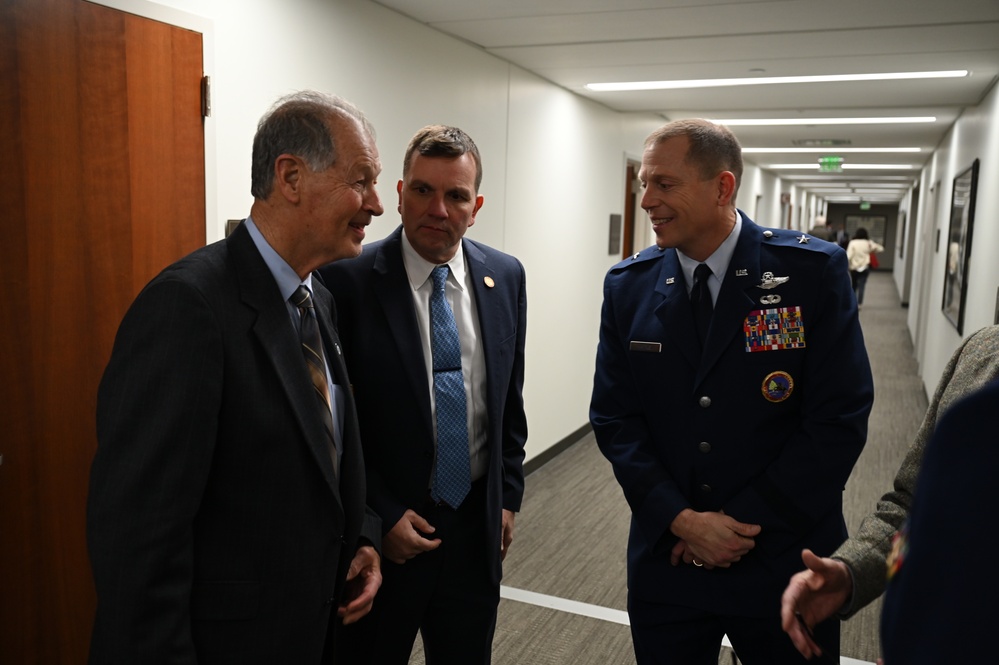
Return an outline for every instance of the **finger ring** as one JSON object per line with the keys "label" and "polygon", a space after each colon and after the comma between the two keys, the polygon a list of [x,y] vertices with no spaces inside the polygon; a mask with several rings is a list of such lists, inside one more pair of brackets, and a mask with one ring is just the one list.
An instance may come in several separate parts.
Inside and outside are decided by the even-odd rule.
{"label": "finger ring", "polygon": [[692,563],[697,567],[702,567],[703,565],[703,563],[698,561],[697,559],[692,559]]}

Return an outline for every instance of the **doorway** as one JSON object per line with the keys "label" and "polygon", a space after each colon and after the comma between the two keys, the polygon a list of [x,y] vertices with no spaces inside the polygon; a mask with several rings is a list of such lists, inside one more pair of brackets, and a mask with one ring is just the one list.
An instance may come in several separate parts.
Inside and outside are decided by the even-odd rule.
{"label": "doorway", "polygon": [[120,319],[140,288],[162,268],[205,243],[205,178],[202,106],[203,48],[201,34],[80,0],[8,0],[0,6],[0,71],[5,81],[17,81],[13,94],[0,97],[0,144],[8,146],[7,163],[13,165],[0,180],[0,195],[8,208],[0,223],[0,297],[10,320],[0,333],[1,354],[0,421],[5,424],[0,469],[0,570],[6,571],[0,611],[0,663],[85,663],[96,602],[85,541],[85,507],[90,465],[96,446],[95,419],[96,392]]}

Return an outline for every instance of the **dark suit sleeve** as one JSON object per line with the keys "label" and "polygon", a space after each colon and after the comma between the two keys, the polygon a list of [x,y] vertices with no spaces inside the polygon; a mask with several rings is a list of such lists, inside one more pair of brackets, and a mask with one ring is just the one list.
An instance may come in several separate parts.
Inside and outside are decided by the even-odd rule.
{"label": "dark suit sleeve", "polygon": [[989,524],[999,506],[994,486],[999,460],[996,432],[999,427],[999,382],[993,383],[954,404],[942,417],[927,447],[916,485],[911,515],[889,562],[889,577],[881,620],[881,639],[885,663],[913,665],[948,663],[995,662],[995,652],[989,636],[995,628],[995,611],[990,603],[999,591],[999,583],[986,562],[999,546],[999,535]]}
{"label": "dark suit sleeve", "polygon": [[222,336],[210,306],[198,291],[181,281],[160,278],[141,293],[124,318],[99,390],[97,409],[98,450],[92,466],[88,502],[88,543],[98,600],[91,654],[92,662],[170,663],[195,661],[189,610],[192,580],[192,525],[207,481],[215,443],[222,384]]}
{"label": "dark suit sleeve", "polygon": [[841,514],[841,499],[844,486],[866,442],[867,421],[873,402],[873,380],[844,254],[836,251],[825,264],[825,269],[817,275],[819,296],[814,299],[816,314],[808,319],[804,372],[795,389],[802,391],[799,422],[784,444],[781,451],[768,468],[725,505],[725,512],[739,520],[764,526],[757,546],[776,554],[813,529],[818,522]]}
{"label": "dark suit sleeve", "polygon": [[526,278],[523,266],[518,260],[519,275],[517,297],[516,343],[514,360],[504,410],[504,419],[502,431],[503,485],[503,509],[519,512],[524,492],[524,480],[523,463],[527,438],[527,422],[523,398],[523,389],[525,369],[525,351],[527,316]]}
{"label": "dark suit sleeve", "polygon": [[628,361],[626,345],[615,309],[618,290],[635,286],[612,271],[605,278],[596,366],[590,410],[590,418],[600,450],[610,462],[632,512],[635,523],[649,543],[661,543],[676,515],[690,506],[670,474],[657,457],[653,449],[653,439],[643,407],[644,403]]}

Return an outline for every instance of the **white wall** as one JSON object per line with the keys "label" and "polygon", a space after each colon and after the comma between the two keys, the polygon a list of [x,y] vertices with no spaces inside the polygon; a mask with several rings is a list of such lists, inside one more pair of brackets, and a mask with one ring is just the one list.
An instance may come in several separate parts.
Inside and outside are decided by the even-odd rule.
{"label": "white wall", "polygon": [[626,154],[640,159],[644,137],[664,121],[655,115],[618,115],[503,61],[366,0],[100,0],[105,4],[163,20],[163,8],[201,16],[191,27],[210,32],[205,72],[213,78],[213,115],[208,122],[218,162],[206,175],[208,189],[215,193],[216,204],[208,203],[208,241],[222,237],[225,219],[245,217],[250,207],[249,182],[251,143],[258,118],[277,97],[297,89],[314,88],[339,94],[360,106],[376,127],[383,172],[378,185],[387,213],[369,227],[369,240],[383,237],[398,225],[396,185],[406,144],[416,129],[433,122],[461,126],[475,139],[482,153],[484,176],[481,192],[486,202],[468,236],[518,256],[527,268],[529,305],[525,395],[530,434],[526,456],[532,458],[587,423],[604,273],[617,259],[607,253],[609,214],[623,214]]}
{"label": "white wall", "polygon": [[[966,110],[941,143],[921,177],[917,246],[907,259],[913,261],[911,297],[908,321],[926,392],[931,396],[950,356],[962,340],[979,329],[993,323],[999,283],[999,262],[996,258],[999,245],[999,91],[995,85],[979,106]],[[953,178],[970,166],[976,158],[980,161],[970,260],[963,337],[941,311],[945,275],[946,241],[950,219]],[[896,276],[905,266],[897,265]],[[937,230],[941,239],[937,248]]]}

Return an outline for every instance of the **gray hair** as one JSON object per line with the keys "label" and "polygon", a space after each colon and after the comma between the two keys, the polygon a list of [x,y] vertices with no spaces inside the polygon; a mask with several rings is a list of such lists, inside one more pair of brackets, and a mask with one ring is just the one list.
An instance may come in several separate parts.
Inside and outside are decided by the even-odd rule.
{"label": "gray hair", "polygon": [[733,193],[733,201],[741,183],[743,169],[742,148],[737,138],[727,127],[701,119],[684,119],[672,121],[650,134],[645,143],[646,150],[670,139],[685,136],[690,140],[686,158],[687,163],[699,168],[702,178],[707,179],[713,178],[722,171],[731,171],[735,177],[735,189]]}
{"label": "gray hair", "polygon": [[308,90],[290,94],[279,99],[259,121],[253,143],[251,167],[251,193],[255,199],[265,199],[271,195],[275,175],[274,166],[278,157],[283,154],[295,155],[303,160],[311,171],[318,172],[324,171],[336,162],[337,153],[331,120],[337,116],[355,119],[374,138],[374,128],[361,111],[350,102],[338,96]]}

